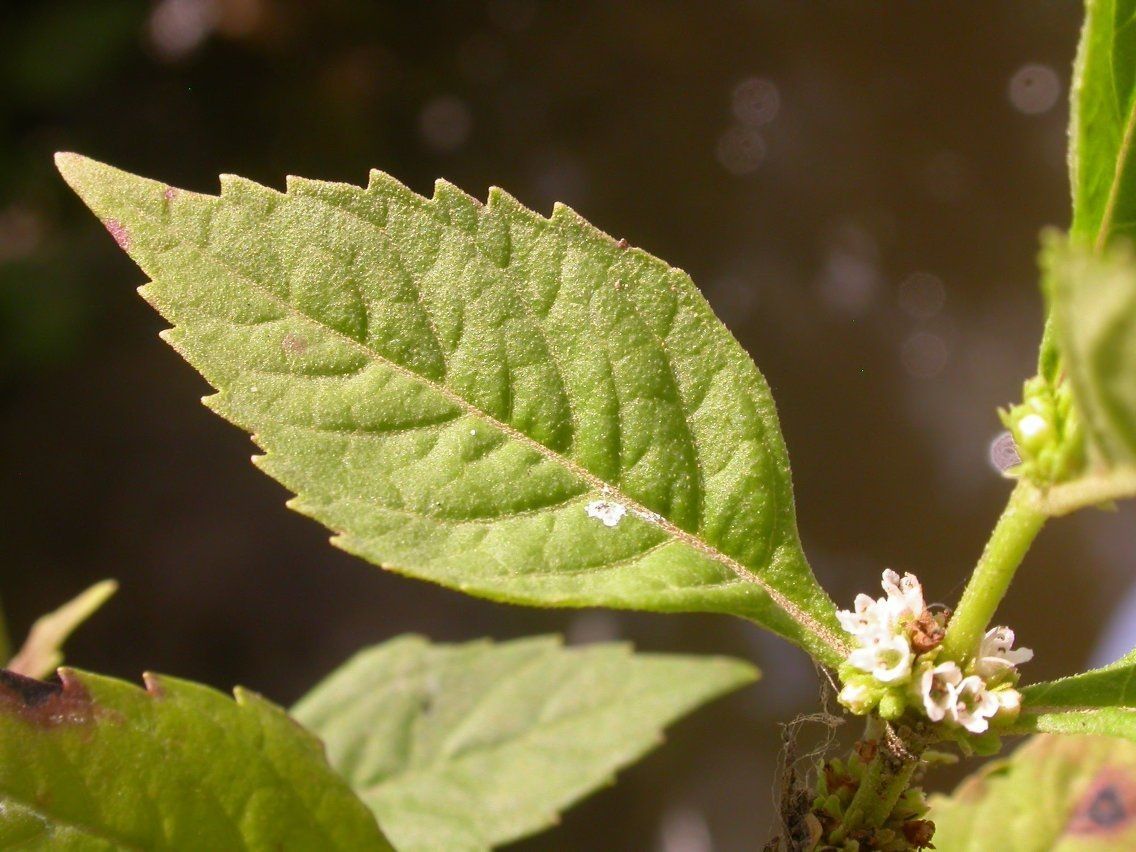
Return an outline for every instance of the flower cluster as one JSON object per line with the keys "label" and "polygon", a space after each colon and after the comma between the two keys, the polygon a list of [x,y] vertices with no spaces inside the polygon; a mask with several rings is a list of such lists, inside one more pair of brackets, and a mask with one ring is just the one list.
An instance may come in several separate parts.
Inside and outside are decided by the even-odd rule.
{"label": "flower cluster", "polygon": [[1007,627],[995,627],[985,634],[975,659],[963,669],[956,661],[938,659],[946,625],[947,613],[933,613],[925,604],[921,586],[915,575],[883,571],[882,587],[886,596],[876,599],[862,593],[855,598],[853,610],[837,612],[840,623],[852,637],[855,646],[839,670],[843,685],[838,700],[854,713],[864,715],[875,709],[882,718],[895,719],[913,707],[930,721],[960,727],[974,734],[986,733],[992,720],[1012,720],[1020,709],[1016,666],[1033,658],[1031,649],[1013,649],[1014,633]]}
{"label": "flower cluster", "polygon": [[1023,477],[1039,485],[1051,485],[1067,480],[1081,471],[1085,463],[1084,438],[1073,404],[1071,389],[1067,381],[1051,382],[1040,376],[1026,380],[1023,389],[1023,402],[998,412],[1002,421],[1010,432],[1020,459],[1019,463],[1008,470],[1005,475],[1015,478]]}

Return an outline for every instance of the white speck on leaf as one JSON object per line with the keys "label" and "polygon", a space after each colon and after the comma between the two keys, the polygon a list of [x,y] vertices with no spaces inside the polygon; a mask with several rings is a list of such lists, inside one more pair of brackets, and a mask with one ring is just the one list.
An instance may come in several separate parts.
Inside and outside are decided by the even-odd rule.
{"label": "white speck on leaf", "polygon": [[586,507],[586,512],[589,517],[599,520],[607,527],[615,527],[627,512],[627,507],[617,502],[605,500],[596,500],[589,503]]}
{"label": "white speck on leaf", "polygon": [[649,523],[660,525],[662,524],[663,520],[662,516],[654,512],[643,510],[634,510],[634,514],[641,519]]}

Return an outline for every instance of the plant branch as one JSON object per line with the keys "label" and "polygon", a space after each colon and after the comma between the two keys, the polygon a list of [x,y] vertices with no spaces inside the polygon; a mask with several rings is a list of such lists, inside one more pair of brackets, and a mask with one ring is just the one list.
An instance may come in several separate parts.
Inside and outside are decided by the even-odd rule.
{"label": "plant branch", "polygon": [[906,747],[896,750],[881,728],[877,739],[867,740],[876,744],[876,751],[865,769],[858,788],[846,810],[841,824],[828,837],[829,844],[840,844],[853,833],[883,828],[892,816],[900,799],[910,786],[914,775],[920,764],[919,757],[906,752]]}
{"label": "plant branch", "polygon": [[1034,487],[1022,480],[1014,489],[1002,514],[997,523],[949,623],[942,647],[945,658],[963,662],[974,656],[981,638],[1010,584],[1017,569],[1048,516],[1036,503]]}

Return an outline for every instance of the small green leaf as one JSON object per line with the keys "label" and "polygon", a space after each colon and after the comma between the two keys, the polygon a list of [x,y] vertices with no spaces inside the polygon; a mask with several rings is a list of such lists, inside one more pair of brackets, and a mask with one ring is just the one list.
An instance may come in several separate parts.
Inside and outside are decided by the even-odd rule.
{"label": "small green leaf", "polygon": [[485,206],[442,181],[429,201],[377,171],[367,189],[291,178],[284,194],[232,176],[223,176],[221,197],[181,191],[69,153],[56,157],[64,177],[153,281],[141,291],[175,327],[163,336],[220,391],[206,401],[213,410],[251,432],[265,452],[256,463],[299,496],[288,504],[332,528],[336,545],[390,569],[494,599],[545,606],[605,606],[663,611],[713,611],[747,616],[801,645],[829,665],[841,661],[844,643],[832,603],[814,579],[798,542],[787,458],[768,385],[683,272],[607,236],[562,205],[546,220],[495,188]]}
{"label": "small green leaf", "polygon": [[318,686],[293,709],[293,715],[326,741],[330,762],[345,775],[402,852],[475,852],[531,834],[556,822],[558,812],[611,780],[612,775],[659,743],[662,728],[698,705],[756,679],[754,668],[736,660],[632,653],[626,645],[604,645],[564,648],[556,637],[538,637],[496,644],[435,645],[408,635],[360,653]]}
{"label": "small green leaf", "polygon": [[1054,514],[1136,493],[1136,256],[1127,244],[1118,244],[1099,251],[1052,233],[1046,235],[1043,257],[1046,284],[1052,308],[1054,330],[1080,422],[1089,449],[1087,470],[1079,479],[1053,488],[1044,496]]}
{"label": "small green leaf", "polygon": [[1133,142],[1136,131],[1136,2],[1132,0],[1087,0],[1085,21],[1071,86],[1070,164],[1074,214],[1071,234],[1098,249],[1117,236],[1136,237],[1136,174],[1133,170],[1136,153]]}
{"label": "small green leaf", "polygon": [[22,647],[7,664],[8,670],[33,678],[43,678],[51,674],[63,661],[62,646],[71,633],[94,613],[116,592],[118,585],[114,580],[106,580],[94,585],[58,609],[37,619]]}
{"label": "small green leaf", "polygon": [[1022,690],[1023,710],[1014,727],[1016,733],[1038,732],[1084,734],[1099,734],[1136,740],[1136,650],[1109,666],[1053,681],[1030,685]]}
{"label": "small green leaf", "polygon": [[990,763],[961,784],[951,797],[933,796],[929,818],[936,824],[934,842],[937,852],[988,852],[994,850],[1073,852],[1126,852],[1136,847],[1136,744],[1105,737],[1058,737],[1041,735],[1033,738],[1008,759]]}
{"label": "small green leaf", "polygon": [[1136,707],[1136,650],[1108,666],[1053,681],[1033,684],[1022,689],[1023,698],[1027,704],[1072,707],[1100,707],[1115,706]]}
{"label": "small green leaf", "polygon": [[321,744],[275,706],[251,692],[236,690],[236,702],[208,687],[148,674],[145,691],[122,681],[61,668],[62,687],[4,672],[0,678],[0,848],[74,849],[326,850],[391,850],[371,814],[327,763]]}

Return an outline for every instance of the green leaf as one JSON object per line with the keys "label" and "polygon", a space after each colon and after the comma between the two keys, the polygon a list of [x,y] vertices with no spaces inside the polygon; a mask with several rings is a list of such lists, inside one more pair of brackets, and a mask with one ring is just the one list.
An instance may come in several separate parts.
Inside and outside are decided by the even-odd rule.
{"label": "green leaf", "polygon": [[49,676],[63,660],[62,646],[71,633],[100,608],[117,591],[118,585],[114,580],[105,580],[92,586],[75,598],[56,610],[41,617],[34,623],[24,644],[6,666],[11,671],[33,678],[41,678]]}
{"label": "green leaf", "polygon": [[990,763],[961,784],[951,797],[933,796],[929,818],[936,823],[934,842],[937,852],[987,852],[991,850],[1074,852],[1120,852],[1136,848],[1136,744],[1105,737],[1054,737],[1045,735],[1032,738],[1008,759]]}
{"label": "green leaf", "polygon": [[1136,493],[1136,260],[1128,244],[1118,244],[1097,252],[1082,243],[1051,233],[1046,235],[1043,262],[1056,336],[1080,421],[1089,447],[1089,468],[1081,479],[1051,489],[1045,498],[1054,514]]}
{"label": "green leaf", "polygon": [[251,692],[237,689],[236,702],[210,688],[171,678],[146,675],[146,691],[122,681],[61,668],[61,687],[5,672],[0,677],[0,847],[67,849],[341,850],[391,850],[371,814],[327,763],[321,744],[275,706]]}
{"label": "green leaf", "polygon": [[1132,146],[1136,130],[1136,2],[1132,0],[1087,0],[1085,22],[1073,74],[1070,137],[1070,165],[1073,196],[1073,236],[1099,249],[1116,236],[1136,237],[1136,175],[1133,170],[1136,153]]}
{"label": "green leaf", "polygon": [[1098,734],[1136,740],[1136,650],[1119,660],[1102,668],[1053,681],[1030,685],[1022,690],[1023,710],[1013,729],[1016,733],[1037,732],[1076,734]]}
{"label": "green leaf", "polygon": [[1101,668],[1053,681],[1029,685],[1022,689],[1022,696],[1027,705],[1039,705],[1073,707],[1102,707],[1117,706],[1136,707],[1136,650],[1119,660]]}
{"label": "green leaf", "polygon": [[153,281],[141,291],[175,327],[164,335],[219,391],[207,405],[251,433],[265,452],[256,463],[299,496],[288,504],[333,529],[335,544],[386,568],[498,600],[546,606],[604,606],[664,611],[726,612],[752,618],[835,666],[844,644],[833,606],[808,569],[796,530],[787,457],[767,383],[683,273],[600,232],[563,205],[546,220],[495,188],[485,206],[442,181],[429,201],[377,171],[367,188],[290,178],[286,195],[230,175],[222,177],[220,198],[178,190],[69,153],[56,157],[61,173]]}
{"label": "green leaf", "polygon": [[613,773],[658,745],[662,728],[695,707],[757,678],[753,667],[732,659],[639,654],[620,644],[563,648],[556,637],[538,637],[496,644],[485,641],[456,645],[436,645],[409,635],[359,653],[317,687],[292,710],[294,716],[326,741],[329,759],[372,809],[400,851],[474,852],[526,836],[555,823],[557,813],[610,780]]}

